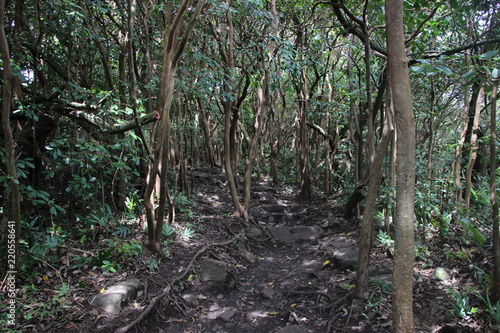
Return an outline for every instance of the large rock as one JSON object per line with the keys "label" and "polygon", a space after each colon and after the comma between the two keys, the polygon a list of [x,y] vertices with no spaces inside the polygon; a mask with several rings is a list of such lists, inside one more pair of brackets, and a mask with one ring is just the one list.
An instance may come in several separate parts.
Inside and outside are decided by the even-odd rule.
{"label": "large rock", "polygon": [[211,259],[204,259],[200,265],[200,272],[201,280],[207,282],[215,284],[223,284],[227,281],[228,275],[228,264],[222,261]]}
{"label": "large rock", "polygon": [[319,227],[313,226],[295,226],[291,227],[269,227],[268,230],[272,237],[278,241],[287,242],[292,242],[298,240],[315,240],[319,238],[323,234],[323,230]]}
{"label": "large rock", "polygon": [[334,263],[343,270],[346,269],[354,269],[357,267],[358,251],[355,249],[348,247],[346,248],[333,248],[331,251],[332,258]]}
{"label": "large rock", "polygon": [[334,235],[332,236],[323,238],[320,242],[319,249],[323,251],[331,257],[331,261],[337,266],[341,269],[354,269],[357,267],[358,249],[356,244],[353,240],[343,236]]}
{"label": "large rock", "polygon": [[138,292],[144,289],[143,283],[137,279],[130,279],[119,284],[109,287],[105,292],[97,294],[92,295],[89,297],[87,299],[89,303],[102,309],[113,314],[117,314],[121,311],[122,307],[132,300],[136,299]]}

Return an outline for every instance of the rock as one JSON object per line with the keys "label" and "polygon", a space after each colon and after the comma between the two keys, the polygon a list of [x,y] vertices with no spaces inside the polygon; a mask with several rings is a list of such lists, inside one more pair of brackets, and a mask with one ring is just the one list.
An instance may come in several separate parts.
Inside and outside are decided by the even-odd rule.
{"label": "rock", "polygon": [[264,299],[266,299],[270,300],[274,298],[275,293],[274,289],[266,287],[262,290],[261,294]]}
{"label": "rock", "polygon": [[449,279],[450,277],[450,273],[449,269],[441,267],[437,267],[432,274],[431,278],[435,280],[441,281],[445,281]]}
{"label": "rock", "polygon": [[244,255],[247,260],[251,263],[255,263],[256,261],[256,256],[253,254],[249,252],[246,252]]}
{"label": "rock", "polygon": [[221,319],[226,322],[229,322],[234,315],[236,314],[236,310],[232,309],[230,309],[225,311],[218,317]]}
{"label": "rock", "polygon": [[333,248],[331,251],[332,258],[334,263],[339,266],[341,270],[350,269],[355,269],[357,266],[358,253],[357,249],[350,248],[346,247],[347,248],[337,248],[339,249]]}
{"label": "rock", "polygon": [[208,282],[216,284],[223,284],[226,282],[228,275],[228,264],[224,262],[216,260],[210,259],[205,259],[201,262],[200,269],[200,273],[202,281]]}
{"label": "rock", "polygon": [[327,219],[325,219],[321,225],[324,228],[330,228],[337,229],[342,227],[342,225],[346,225],[344,224],[348,222],[342,217],[338,217],[333,215],[334,214],[329,214]]}
{"label": "rock", "polygon": [[342,269],[353,269],[357,267],[357,263],[358,251],[357,245],[353,240],[343,236],[335,235],[330,236],[322,238],[319,242],[319,250],[324,251],[327,255],[331,256],[331,261]]}
{"label": "rock", "polygon": [[279,213],[285,213],[287,209],[287,207],[283,205],[277,204],[269,204],[261,206],[264,211],[268,213],[274,214]]}
{"label": "rock", "polygon": [[264,185],[256,185],[252,187],[252,191],[254,192],[267,193],[277,193],[276,189],[272,187]]}
{"label": "rock", "polygon": [[307,329],[302,326],[298,325],[289,325],[276,331],[276,333],[307,333],[308,331]]}
{"label": "rock", "polygon": [[252,228],[248,230],[248,237],[259,237],[263,235],[262,230],[261,230],[258,228]]}
{"label": "rock", "polygon": [[319,238],[323,234],[323,230],[319,227],[313,226],[296,226],[292,227],[269,227],[268,230],[273,238],[279,241],[286,242],[292,242],[296,240],[315,240]]}
{"label": "rock", "polygon": [[110,287],[103,293],[96,294],[89,297],[87,299],[89,303],[102,309],[113,314],[118,314],[121,310],[123,306],[127,304],[130,300],[136,299],[138,292],[144,288],[144,287],[141,281],[137,279],[131,279]]}
{"label": "rock", "polygon": [[195,295],[191,294],[184,294],[182,297],[184,301],[190,305],[195,306],[199,305],[198,304],[198,301]]}
{"label": "rock", "polygon": [[256,207],[250,207],[248,211],[248,214],[257,219],[258,219],[262,216],[262,212],[260,208]]}

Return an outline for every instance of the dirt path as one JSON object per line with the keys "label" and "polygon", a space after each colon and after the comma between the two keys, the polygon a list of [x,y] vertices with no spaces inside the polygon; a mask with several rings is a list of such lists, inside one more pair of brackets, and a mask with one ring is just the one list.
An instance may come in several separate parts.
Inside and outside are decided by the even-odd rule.
{"label": "dirt path", "polygon": [[[149,315],[135,329],[139,332],[166,332],[170,333],[205,332],[235,333],[246,332],[390,332],[390,260],[382,247],[376,247],[373,252],[373,273],[379,277],[370,281],[371,287],[367,305],[351,298],[349,292],[354,284],[354,268],[350,260],[356,255],[355,246],[357,223],[339,218],[333,203],[324,198],[308,201],[300,201],[291,193],[283,189],[277,189],[264,182],[253,185],[253,210],[254,222],[248,225],[230,215],[232,208],[224,183],[224,176],[215,170],[204,170],[197,173],[195,192],[196,206],[190,215],[196,229],[196,237],[189,241],[177,241],[171,245],[172,256],[163,262],[158,273],[137,277],[148,282],[144,305],[166,285],[186,269],[193,255],[204,245],[227,240],[242,232],[245,236],[227,246],[211,248],[200,256],[186,279],[175,285],[169,301],[160,301]],[[433,332],[444,316],[445,308],[431,299],[443,296],[444,292],[433,287],[422,275],[422,281],[416,281],[416,287],[427,286],[416,303],[417,332]],[[111,332],[131,322],[144,307],[125,309],[120,316],[104,318],[88,331]],[[206,279],[203,266],[208,262],[219,264],[224,273],[223,281],[214,282]],[[346,261],[338,260],[345,255]]]}

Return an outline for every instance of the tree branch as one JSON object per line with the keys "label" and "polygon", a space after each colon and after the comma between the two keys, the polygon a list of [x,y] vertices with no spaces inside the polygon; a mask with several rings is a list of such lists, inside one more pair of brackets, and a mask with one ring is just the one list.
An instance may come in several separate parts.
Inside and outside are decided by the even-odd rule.
{"label": "tree branch", "polygon": [[[118,134],[126,132],[133,129],[137,128],[136,119],[131,120],[123,123],[113,124],[94,114],[90,113],[80,110],[72,110],[69,114],[74,118],[87,124],[97,128],[101,131],[108,134]],[[138,118],[139,125],[143,126],[149,123],[156,121],[160,119],[159,113],[155,111],[155,112],[144,115]]]}

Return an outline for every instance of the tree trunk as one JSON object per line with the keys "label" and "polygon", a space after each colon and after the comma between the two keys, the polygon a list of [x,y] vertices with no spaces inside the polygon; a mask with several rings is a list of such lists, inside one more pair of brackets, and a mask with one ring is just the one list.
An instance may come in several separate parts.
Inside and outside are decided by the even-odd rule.
{"label": "tree trunk", "polygon": [[471,137],[470,136],[469,160],[466,171],[465,182],[466,182],[464,192],[464,201],[467,211],[470,207],[470,201],[473,183],[472,178],[475,163],[477,159],[478,153],[478,136],[477,131],[479,127],[480,114],[481,110],[481,105],[483,97],[484,91],[484,85],[481,85],[477,97],[474,110],[474,116],[472,120]]}
{"label": "tree trunk", "polygon": [[386,27],[390,84],[395,114],[397,137],[397,165],[395,231],[395,244],[393,278],[392,313],[394,333],[414,332],[413,304],[413,278],[414,254],[414,202],[415,180],[415,127],[411,96],[411,88],[405,49],[403,22],[403,0],[386,0],[385,4],[386,12]]}
{"label": "tree trunk", "polygon": [[383,129],[382,136],[377,146],[374,158],[371,164],[369,181],[363,214],[363,219],[361,225],[359,242],[358,265],[357,270],[355,296],[359,298],[363,298],[363,293],[367,291],[368,287],[368,271],[370,259],[370,254],[373,237],[373,219],[376,212],[376,201],[383,174],[383,165],[384,159],[387,154],[388,147],[393,136],[393,105],[392,105],[389,91],[387,101],[386,112]]}
{"label": "tree trunk", "polygon": [[[349,135],[351,143],[354,147],[355,155],[355,180],[357,184],[361,181],[362,173],[363,138],[359,118],[357,114],[355,103],[354,96],[353,96],[355,88],[353,81],[352,74],[352,70],[351,47],[349,47],[349,52],[347,62],[347,73],[349,85],[350,99],[349,103],[350,107],[349,120]],[[353,124],[355,125],[353,128]]]}
{"label": "tree trunk", "polygon": [[[16,169],[14,150],[14,140],[10,122],[10,117],[13,89],[13,85],[11,63],[9,47],[4,28],[4,22],[5,4],[4,0],[0,0],[0,51],[3,63],[2,111],[2,128],[4,133],[5,147],[5,153],[7,173],[10,179],[9,183],[10,191],[4,194],[6,211],[3,216],[7,217],[8,227],[7,248],[11,254],[10,250],[14,249],[14,264],[9,259],[7,267],[8,278],[12,277],[16,278],[15,272],[17,272],[19,267],[19,245],[21,226],[20,195],[18,175]],[[13,243],[10,235],[14,236]]]}
{"label": "tree trunk", "polygon": [[[171,120],[171,108],[174,90],[175,76],[178,63],[196,21],[206,1],[202,0],[198,1],[185,30],[181,32],[185,20],[184,15],[189,11],[192,0],[184,0],[180,5],[172,22],[166,20],[166,36],[164,44],[160,90],[157,109],[160,114],[160,124],[155,134],[153,159],[146,177],[146,187],[144,198],[148,228],[149,247],[152,252],[161,252],[161,236],[165,215],[165,207],[168,203],[169,223],[173,222],[175,212],[168,189],[167,174],[169,165]],[[159,181],[160,185],[157,194],[159,198],[156,213],[155,209],[154,190]]]}
{"label": "tree trunk", "polygon": [[267,108],[268,92],[268,84],[269,78],[266,73],[261,81],[261,85],[257,89],[257,104],[258,102],[257,110],[254,116],[253,132],[248,144],[248,155],[246,159],[246,166],[244,179],[243,196],[243,206],[245,213],[245,218],[248,219],[248,209],[250,208],[251,190],[251,177],[253,165],[257,155],[257,148],[260,135],[264,112]]}
{"label": "tree trunk", "polygon": [[[238,121],[238,111],[234,100],[227,98],[223,101],[224,117],[224,168],[228,186],[234,209],[234,216],[245,217],[245,210],[239,199],[236,178],[236,154],[237,156],[235,137]],[[228,84],[223,87],[227,95],[234,95],[232,80],[234,73],[234,56],[233,52],[234,44],[234,30],[231,12],[229,8],[230,4],[230,0],[226,1],[228,8],[226,16],[228,25],[227,29],[226,52],[228,53],[222,56],[226,59],[226,72]],[[223,52],[221,47],[221,54]]]}
{"label": "tree trunk", "polygon": [[301,198],[308,199],[312,197],[312,186],[310,176],[310,161],[309,152],[310,152],[306,114],[309,102],[309,95],[304,58],[305,46],[306,42],[305,40],[306,36],[303,25],[297,16],[293,16],[293,20],[296,25],[297,29],[296,47],[299,52],[301,57],[300,61],[302,66],[300,76],[297,80],[296,90],[298,102],[298,116],[297,114],[298,124],[299,154],[298,166],[300,177],[300,191],[299,195]]}
{"label": "tree trunk", "polygon": [[493,82],[491,104],[490,127],[490,200],[492,208],[493,247],[494,263],[494,270],[493,297],[494,301],[500,301],[500,233],[498,200],[496,194],[497,189],[496,178],[496,144],[497,140],[496,131],[496,111],[498,83],[498,78]]}

